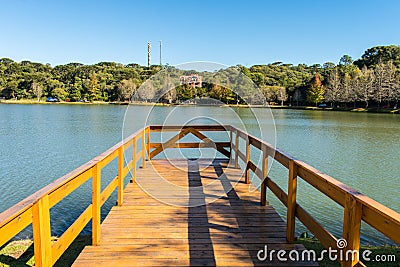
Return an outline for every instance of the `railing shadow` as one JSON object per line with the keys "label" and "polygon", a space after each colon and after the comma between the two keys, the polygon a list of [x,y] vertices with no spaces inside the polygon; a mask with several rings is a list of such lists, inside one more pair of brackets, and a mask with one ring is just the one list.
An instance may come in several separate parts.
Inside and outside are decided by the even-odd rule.
{"label": "railing shadow", "polygon": [[[15,250],[25,250],[20,256],[16,257],[9,255],[0,255],[0,266],[21,267],[25,267],[32,266],[31,259],[34,255],[34,247],[33,243],[26,248],[24,248],[24,244],[22,243],[20,244],[15,244],[14,247],[16,248],[11,248],[10,251]],[[87,235],[82,236],[78,236],[65,252],[58,260],[54,265],[56,267],[66,267],[71,266],[85,246],[91,245],[91,236]],[[9,245],[7,244],[3,246],[0,248],[3,249]]]}
{"label": "railing shadow", "polygon": [[189,196],[188,219],[188,234],[189,244],[190,266],[197,266],[202,265],[215,266],[216,264],[212,241],[211,238],[209,228],[204,226],[209,225],[207,210],[206,201],[200,174],[198,161],[195,159],[188,159],[188,176]]}
{"label": "railing shadow", "polygon": [[[259,202],[252,201],[248,200],[242,200],[232,185],[230,180],[225,176],[224,169],[221,165],[221,160],[214,160],[212,164],[217,175],[227,195],[227,199],[229,203],[229,207],[234,208],[240,210],[244,210],[244,206],[259,206]],[[247,226],[247,222],[243,220],[243,217],[239,216],[235,216],[240,213],[230,213],[230,215],[235,215],[234,218],[236,219],[238,227],[236,231],[242,238],[246,238],[246,232],[243,228]],[[260,265],[260,260],[257,259],[256,253],[247,246],[247,244],[242,244],[241,248],[246,250],[252,261],[254,265]]]}
{"label": "railing shadow", "polygon": [[[0,266],[21,267],[25,267],[30,266],[32,265],[28,264],[34,253],[33,244],[32,242],[32,244],[28,246],[24,252],[19,256],[18,257],[14,257],[10,255],[0,255]],[[16,251],[17,249],[22,250],[23,249],[23,245],[14,245]],[[0,249],[4,249],[4,248],[9,245],[7,244]],[[13,250],[15,249],[10,249],[10,253]]]}
{"label": "railing shadow", "polygon": [[[188,160],[189,209],[188,210],[188,233],[189,243],[190,265],[195,266],[203,265],[212,266],[216,266],[216,258],[210,230],[212,229],[217,230],[218,234],[226,238],[226,242],[231,244],[234,248],[244,250],[248,255],[254,265],[259,265],[260,263],[253,249],[248,248],[247,244],[233,244],[231,238],[238,240],[242,237],[246,238],[246,230],[249,226],[249,222],[242,218],[239,213],[231,212],[231,209],[235,209],[242,210],[244,207],[255,206],[259,207],[259,202],[245,199],[241,199],[230,181],[226,176],[224,172],[224,167],[220,164],[227,161],[218,159],[214,160],[211,167],[215,173],[217,177],[207,176],[202,176],[199,170],[199,164],[196,159]],[[226,200],[229,205],[230,209],[218,211],[221,218],[229,218],[237,222],[237,226],[229,226],[220,224],[217,222],[211,222],[207,210],[213,208],[213,204],[206,205],[206,197],[208,195],[204,193],[203,188],[202,178],[219,180],[227,196],[220,197],[220,199]],[[226,253],[232,254],[231,251]]]}

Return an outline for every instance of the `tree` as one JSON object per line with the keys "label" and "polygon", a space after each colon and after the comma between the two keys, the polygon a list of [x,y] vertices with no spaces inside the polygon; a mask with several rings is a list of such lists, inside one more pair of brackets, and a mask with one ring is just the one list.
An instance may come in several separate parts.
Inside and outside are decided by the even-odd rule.
{"label": "tree", "polygon": [[381,60],[377,65],[374,70],[374,77],[375,77],[373,86],[374,90],[373,100],[377,101],[378,103],[378,107],[380,107],[381,102],[385,99],[387,91],[385,90],[386,78],[385,69],[385,65]]}
{"label": "tree", "polygon": [[300,89],[296,89],[293,94],[293,101],[296,101],[296,106],[299,106],[299,101],[303,101],[304,100]]}
{"label": "tree", "polygon": [[262,86],[264,87],[260,88],[264,96],[266,101],[271,102],[275,102],[279,101],[281,102],[281,106],[283,106],[283,102],[287,100],[288,98],[287,91],[286,93],[286,88],[279,86]]}
{"label": "tree", "polygon": [[329,69],[331,70],[335,68],[336,67],[335,63],[331,62],[326,62],[323,64],[323,68],[325,69]]}
{"label": "tree", "polygon": [[355,61],[354,64],[361,68],[365,65],[369,68],[373,68],[381,62],[384,62],[393,61],[394,65],[398,68],[400,67],[400,46],[392,45],[388,45],[390,46],[377,46],[367,49],[362,56],[361,59]]}
{"label": "tree", "polygon": [[140,86],[137,91],[137,93],[140,99],[144,100],[147,102],[155,97],[156,90],[151,80],[148,80]]}
{"label": "tree", "polygon": [[185,84],[178,86],[176,89],[177,96],[176,96],[179,101],[184,101],[188,100],[193,99],[193,87],[189,85]]}
{"label": "tree", "polygon": [[325,84],[327,83],[327,80],[330,74],[336,67],[335,63],[331,62],[325,62],[322,67],[322,68],[317,71],[324,79],[323,80],[320,76],[322,83]]}
{"label": "tree", "polygon": [[216,99],[217,99],[222,102],[224,97],[224,89],[222,85],[221,87],[221,83],[219,79],[218,78],[214,80],[212,86],[210,93],[210,97]]}
{"label": "tree", "polygon": [[53,89],[52,92],[52,96],[58,99],[58,100],[62,100],[63,101],[67,98],[68,94],[63,88],[58,87],[58,88]]}
{"label": "tree", "polygon": [[89,101],[99,100],[97,99],[99,98],[98,91],[98,81],[96,76],[94,73],[91,75],[90,82],[89,93],[88,98],[89,96]]}
{"label": "tree", "polygon": [[264,75],[262,73],[256,72],[251,74],[251,79],[259,86],[263,85],[264,83]]}
{"label": "tree", "polygon": [[396,70],[392,60],[389,60],[388,62],[384,64],[384,71],[385,77],[384,81],[385,99],[383,99],[389,102],[390,101],[395,100],[396,91],[395,86],[396,88]]}
{"label": "tree", "polygon": [[1,63],[5,65],[9,65],[15,62],[11,59],[7,58],[1,58],[0,60],[0,64]]}
{"label": "tree", "polygon": [[339,62],[339,65],[348,66],[352,64],[353,62],[353,61],[352,57],[348,55],[343,55],[345,56],[342,56]]}
{"label": "tree", "polygon": [[82,81],[79,77],[75,77],[75,81],[73,85],[69,88],[69,97],[70,97],[72,101],[79,101],[82,97],[81,92],[83,89]]}
{"label": "tree", "polygon": [[349,102],[351,101],[352,89],[352,82],[350,73],[345,72],[345,73],[342,74],[341,81],[342,86],[341,91],[339,98],[341,102]]}
{"label": "tree", "polygon": [[369,104],[369,100],[372,98],[373,94],[373,89],[374,75],[373,71],[364,66],[361,70],[360,81],[359,96],[359,100],[365,102],[365,107],[368,108]]}
{"label": "tree", "polygon": [[281,101],[281,106],[283,106],[285,100],[286,101],[288,99],[288,95],[286,91],[286,88],[282,87],[280,87],[279,92],[277,99],[280,101]]}
{"label": "tree", "polygon": [[330,74],[328,78],[324,96],[326,101],[331,102],[333,107],[334,106],[336,101],[337,103],[340,99],[340,95],[342,87],[341,80],[338,69],[334,68],[332,72]]}
{"label": "tree", "polygon": [[31,89],[33,93],[36,97],[38,102],[39,102],[42,95],[43,89],[42,91],[42,86],[38,83],[33,81],[31,84]]}
{"label": "tree", "polygon": [[175,88],[171,88],[164,94],[163,98],[167,101],[168,101],[169,104],[172,104],[177,98],[177,92]]}
{"label": "tree", "polygon": [[16,80],[11,80],[7,82],[5,88],[4,88],[2,93],[4,94],[6,98],[13,98],[17,97],[18,83],[18,81]]}
{"label": "tree", "polygon": [[124,79],[119,83],[118,90],[118,100],[123,101],[129,100],[131,98],[135,91],[137,87],[136,83],[131,79],[128,80]]}
{"label": "tree", "polygon": [[64,88],[65,86],[66,85],[58,80],[54,79],[49,79],[47,80],[46,80],[44,85],[45,89],[44,89],[46,97],[47,96],[52,96],[52,91],[56,88]]}
{"label": "tree", "polygon": [[356,105],[356,101],[360,100],[359,99],[360,90],[361,84],[360,80],[361,76],[361,72],[357,67],[354,72],[352,74],[350,78],[350,85],[348,89],[347,96],[347,102],[353,102],[353,106],[355,109]]}
{"label": "tree", "polygon": [[311,83],[310,87],[307,94],[307,101],[316,105],[324,100],[324,87],[321,82],[319,77],[318,73],[316,73],[314,78]]}
{"label": "tree", "polygon": [[398,73],[396,76],[396,80],[394,89],[395,93],[394,96],[395,104],[394,109],[397,109],[398,107],[398,101],[400,98],[400,76]]}

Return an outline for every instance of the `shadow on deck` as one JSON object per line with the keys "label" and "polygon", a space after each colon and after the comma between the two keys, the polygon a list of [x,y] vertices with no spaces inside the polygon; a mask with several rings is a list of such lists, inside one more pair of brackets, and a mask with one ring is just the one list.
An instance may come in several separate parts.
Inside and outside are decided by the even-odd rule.
{"label": "shadow on deck", "polygon": [[313,262],[278,261],[275,252],[271,259],[259,260],[257,254],[267,246],[268,251],[284,249],[287,257],[289,250],[296,250],[300,252],[305,249],[303,245],[287,243],[285,233],[287,225],[271,206],[259,206],[260,193],[252,186],[243,182],[241,170],[228,166],[228,160],[175,160],[171,162],[163,159],[149,161],[148,167],[138,170],[136,182],[129,184],[124,191],[124,201],[121,207],[113,207],[101,226],[101,238],[99,246],[86,246],[73,266],[217,266],[319,266]]}

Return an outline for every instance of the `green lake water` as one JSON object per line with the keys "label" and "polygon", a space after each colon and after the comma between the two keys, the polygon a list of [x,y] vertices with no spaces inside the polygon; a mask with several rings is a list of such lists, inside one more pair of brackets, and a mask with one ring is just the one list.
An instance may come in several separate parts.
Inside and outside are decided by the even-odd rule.
{"label": "green lake water", "polygon": [[[161,124],[166,121],[171,124],[180,124],[189,122],[194,117],[199,118],[191,123],[220,123],[240,125],[238,118],[248,131],[260,136],[257,125],[261,124],[264,138],[286,152],[328,174],[400,213],[400,166],[399,162],[400,144],[398,137],[400,130],[400,115],[275,109],[272,110],[276,132],[276,139],[273,121],[269,118],[267,109],[259,108],[253,110],[261,120],[257,123],[248,108],[205,107],[188,106],[190,107],[155,107],[148,117],[148,123]],[[91,159],[121,140],[125,136],[142,127],[150,109],[150,106],[130,106],[127,113],[127,106],[100,105],[15,105],[0,104],[0,213],[46,185]],[[298,191],[298,202],[323,225],[338,237],[342,234],[343,209],[300,179]],[[79,215],[91,201],[91,185],[87,183],[51,209],[53,235],[60,235]],[[362,242],[373,244],[391,243],[392,242],[363,223],[362,228]],[[286,188],[287,172],[276,163],[272,163],[270,175],[282,188]],[[117,164],[111,163],[103,172],[103,186],[116,175]],[[266,192],[268,200],[284,218],[286,210],[270,192]],[[115,202],[116,196],[114,195],[102,209],[103,217]],[[306,231],[302,225],[297,224],[297,233]],[[29,228],[19,236],[24,237],[31,235]],[[83,232],[91,231],[88,226]],[[232,116],[232,111],[238,116]],[[217,118],[212,120],[205,118]]]}

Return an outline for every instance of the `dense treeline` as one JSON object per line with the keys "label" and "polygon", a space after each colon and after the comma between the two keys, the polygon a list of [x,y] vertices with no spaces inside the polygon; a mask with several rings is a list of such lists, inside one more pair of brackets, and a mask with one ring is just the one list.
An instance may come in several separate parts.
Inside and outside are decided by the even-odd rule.
{"label": "dense treeline", "polygon": [[338,66],[332,69],[328,76],[324,94],[325,101],[329,102],[334,106],[337,104],[347,105],[352,103],[354,107],[362,105],[368,108],[370,103],[374,103],[378,107],[382,107],[382,104],[387,107],[393,107],[397,108],[398,101],[400,97],[400,50],[398,46],[391,46],[387,47],[375,47],[367,50],[361,58],[353,63],[351,58],[347,56],[342,58]]}
{"label": "dense treeline", "polygon": [[379,46],[371,48],[365,51],[361,58],[355,61],[348,55],[344,55],[340,60],[338,65],[328,62],[322,65],[317,64],[312,66],[300,65],[294,66],[287,64],[277,63],[266,65],[250,67],[247,74],[261,88],[268,101],[280,102],[285,101],[289,104],[297,105],[312,104],[316,104],[324,102],[329,103],[335,107],[340,106],[344,107],[351,106],[363,106],[368,107],[371,103],[379,107],[386,106],[397,107],[397,103],[400,96],[400,46],[390,45],[392,46]]}
{"label": "dense treeline", "polygon": [[103,62],[93,65],[85,65],[78,63],[73,63],[52,67],[48,64],[44,64],[25,61],[18,63],[6,58],[0,59],[0,87],[1,95],[6,98],[31,99],[35,98],[39,99],[43,97],[52,96],[62,100],[78,101],[84,99],[91,101],[99,100],[102,101],[113,101],[126,98],[127,91],[135,89],[146,79],[160,70],[160,66],[153,66],[150,68],[145,68],[135,64],[124,65],[112,62]]}
{"label": "dense treeline", "polygon": [[[294,65],[277,62],[265,65],[256,65],[248,68],[240,65],[234,67],[252,80],[260,89],[267,101],[272,102],[295,105],[316,104],[324,102],[329,103],[333,106],[396,106],[400,96],[400,46],[391,45],[374,47],[367,50],[360,59],[353,61],[350,56],[344,55],[337,64],[330,62],[308,66],[304,64]],[[17,62],[3,57],[0,61],[0,96],[5,98],[30,99],[42,100],[50,96],[66,101],[127,101],[147,79],[161,70],[161,66],[154,65],[149,68],[135,64],[124,65],[112,62],[103,62],[92,65],[85,65],[78,63],[72,63],[53,67],[48,64],[44,64],[27,61]],[[155,98],[154,87],[152,83],[144,84],[146,88],[137,94],[138,101],[164,101],[172,103],[194,98],[212,97],[226,103],[235,103],[242,102],[237,95],[227,89],[231,82],[226,74],[216,78],[215,83],[204,82],[203,87],[194,89],[188,86],[181,86],[174,84],[173,89],[161,98]],[[246,97],[246,101],[254,97],[250,91]],[[191,73],[175,71],[176,76]],[[158,86],[165,87],[165,81],[159,81]]]}

